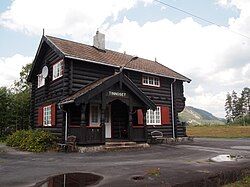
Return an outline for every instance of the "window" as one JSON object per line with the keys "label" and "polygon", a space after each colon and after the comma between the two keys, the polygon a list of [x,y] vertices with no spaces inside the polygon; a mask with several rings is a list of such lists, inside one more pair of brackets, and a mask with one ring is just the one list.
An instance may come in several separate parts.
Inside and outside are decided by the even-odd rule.
{"label": "window", "polygon": [[147,125],[161,125],[161,110],[159,106],[158,106],[155,111],[154,111],[150,109],[147,111],[146,116],[146,121]]}
{"label": "window", "polygon": [[53,80],[54,80],[62,76],[63,74],[63,61],[62,60],[53,65]]}
{"label": "window", "polygon": [[44,107],[43,108],[43,125],[46,126],[51,126],[51,105]]}
{"label": "window", "polygon": [[96,125],[97,124],[98,126],[99,118],[100,118],[99,115],[100,111],[99,113],[99,109],[98,105],[91,105],[91,110],[90,108],[91,114],[90,118],[91,116],[90,120],[91,119],[90,123],[91,121],[91,125]]}
{"label": "window", "polygon": [[160,81],[158,77],[149,76],[145,75],[143,75],[142,79],[142,83],[143,85],[147,85],[151,86],[160,87]]}
{"label": "window", "polygon": [[45,85],[45,78],[43,78],[43,77],[40,73],[38,76],[38,88],[39,88]]}
{"label": "window", "polygon": [[[90,126],[93,125],[91,126],[96,126],[100,125],[101,111],[99,107],[99,105],[95,104],[91,104],[90,107]],[[110,111],[110,106],[108,106],[105,111],[104,114],[105,119],[105,123],[111,123],[110,114],[111,114]]]}

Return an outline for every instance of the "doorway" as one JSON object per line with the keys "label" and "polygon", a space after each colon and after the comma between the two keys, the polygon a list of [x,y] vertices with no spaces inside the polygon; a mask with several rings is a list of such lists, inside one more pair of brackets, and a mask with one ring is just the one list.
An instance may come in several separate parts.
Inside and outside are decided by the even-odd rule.
{"label": "doorway", "polygon": [[128,106],[124,103],[119,100],[116,100],[111,103],[111,127],[112,139],[122,139],[127,140],[128,138]]}

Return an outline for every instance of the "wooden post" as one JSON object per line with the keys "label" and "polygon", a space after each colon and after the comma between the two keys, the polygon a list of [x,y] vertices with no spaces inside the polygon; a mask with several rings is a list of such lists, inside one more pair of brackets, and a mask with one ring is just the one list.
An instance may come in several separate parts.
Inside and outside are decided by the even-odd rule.
{"label": "wooden post", "polygon": [[133,124],[132,116],[133,114],[133,108],[130,104],[129,109],[129,129],[128,127],[129,131],[129,139],[131,140],[135,139],[133,137],[133,126],[132,128]]}
{"label": "wooden post", "polygon": [[85,115],[86,109],[86,104],[82,104],[81,107],[81,122],[80,123],[81,127],[86,127],[86,113]]}
{"label": "wooden post", "polygon": [[80,129],[81,133],[79,134],[81,134],[80,141],[81,143],[85,143],[87,138],[86,135],[87,137],[86,124],[86,113],[85,115],[86,111],[86,104],[84,103],[82,104],[81,105],[81,116]]}
{"label": "wooden post", "polygon": [[148,134],[146,121],[146,117],[147,109],[145,108],[142,109],[143,113],[143,121],[144,129],[145,139],[147,142]]}
{"label": "wooden post", "polygon": [[105,92],[102,92],[101,99],[102,100],[101,107],[101,117],[100,115],[101,119],[100,118],[101,126],[101,130],[102,132],[101,131],[102,135],[101,142],[104,143],[105,143],[105,130],[106,132],[105,123],[105,118],[106,102],[106,97]]}

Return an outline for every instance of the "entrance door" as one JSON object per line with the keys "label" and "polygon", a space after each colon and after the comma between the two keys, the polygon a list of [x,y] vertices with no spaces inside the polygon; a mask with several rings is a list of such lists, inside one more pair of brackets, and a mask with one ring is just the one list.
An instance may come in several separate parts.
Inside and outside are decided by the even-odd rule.
{"label": "entrance door", "polygon": [[111,105],[108,105],[105,111],[105,138],[111,138]]}
{"label": "entrance door", "polygon": [[105,138],[111,138],[111,124],[109,123],[105,123]]}
{"label": "entrance door", "polygon": [[111,120],[112,138],[115,139],[128,139],[128,106],[124,103],[119,100],[116,100],[111,103]]}

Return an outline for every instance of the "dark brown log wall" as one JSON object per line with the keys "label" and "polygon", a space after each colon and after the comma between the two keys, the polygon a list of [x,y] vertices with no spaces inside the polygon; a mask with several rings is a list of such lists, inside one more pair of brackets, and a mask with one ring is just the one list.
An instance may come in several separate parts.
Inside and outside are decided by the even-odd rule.
{"label": "dark brown log wall", "polygon": [[114,68],[98,64],[91,63],[87,62],[78,61],[74,61],[73,64],[73,74],[71,75],[72,77],[72,87],[71,85],[72,92],[75,92],[87,85],[101,78],[114,74]]}
{"label": "dark brown log wall", "polygon": [[[171,84],[174,80],[169,78],[160,77],[160,87],[157,87],[142,85],[142,77],[143,73],[131,71],[126,71],[127,76],[146,94],[149,98],[155,102],[157,106],[159,106],[164,105],[169,107],[170,116],[172,116],[171,103]],[[174,102],[175,120],[175,124],[177,124],[178,120],[178,113],[182,111],[184,109],[185,105],[185,98],[183,92],[183,81],[176,81],[174,84]],[[158,130],[162,132],[163,132],[164,136],[171,137],[172,137],[172,118],[169,120],[171,121],[171,125],[160,125],[150,126],[152,125],[147,126],[148,132],[148,134],[154,130]],[[179,137],[185,136],[185,132],[183,132],[183,128],[179,127],[175,127],[176,132],[175,135]]]}
{"label": "dark brown log wall", "polygon": [[[52,80],[52,74],[53,64],[57,62],[61,59],[52,49],[47,46],[45,46],[42,50],[40,56],[42,57],[38,59],[38,60],[36,68],[34,72],[35,75],[40,74],[42,70],[43,66],[47,65],[49,70],[49,74],[45,81],[45,85],[39,88],[37,88],[37,76],[33,76],[32,80],[31,103],[31,122],[34,127],[38,126],[37,125],[38,113],[38,108],[47,105],[55,103],[56,104],[67,94],[67,90],[65,89],[68,83],[69,83],[68,78],[68,74],[69,70],[67,62],[63,64],[65,65],[64,72],[64,76],[61,77],[53,81]],[[58,105],[56,105],[56,114],[55,118],[56,122],[56,125],[52,127],[38,127],[41,128],[47,129],[49,130],[53,132],[53,133],[61,136],[62,135],[63,113],[62,111],[58,109]]]}

